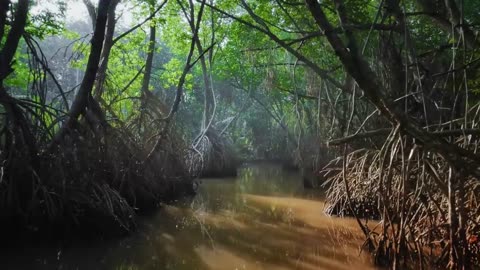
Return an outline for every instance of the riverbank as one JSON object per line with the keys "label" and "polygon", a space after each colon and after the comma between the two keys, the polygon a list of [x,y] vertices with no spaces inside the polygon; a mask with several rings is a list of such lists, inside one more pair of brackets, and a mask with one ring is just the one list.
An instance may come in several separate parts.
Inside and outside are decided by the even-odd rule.
{"label": "riverbank", "polygon": [[350,269],[373,269],[369,254],[360,254],[359,248],[363,242],[363,236],[352,219],[329,217],[322,213],[323,206],[322,193],[304,189],[301,176],[296,172],[282,170],[278,165],[263,163],[243,166],[239,169],[239,174],[236,178],[203,179],[196,197],[179,201],[174,205],[161,207],[153,216],[140,219],[137,231],[125,237],[100,241],[88,241],[70,244],[66,246],[52,244],[46,247],[29,247],[4,250],[0,256],[0,260],[7,269],[168,269]]}

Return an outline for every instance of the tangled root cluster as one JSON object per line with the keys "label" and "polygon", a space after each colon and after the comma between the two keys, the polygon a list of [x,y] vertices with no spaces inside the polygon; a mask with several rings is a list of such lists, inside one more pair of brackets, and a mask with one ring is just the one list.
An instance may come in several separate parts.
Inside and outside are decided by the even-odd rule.
{"label": "tangled root cluster", "polygon": [[110,127],[99,134],[85,128],[72,129],[53,150],[42,150],[33,158],[25,145],[12,140],[13,144],[9,147],[2,145],[2,152],[0,190],[0,217],[2,226],[13,228],[24,228],[43,231],[70,228],[93,231],[115,233],[123,233],[135,229],[135,217],[138,212],[156,207],[159,203],[169,201],[186,193],[192,193],[191,178],[186,171],[182,143],[165,135],[156,151],[148,160],[142,146],[127,131],[117,128]]}
{"label": "tangled root cluster", "polygon": [[[393,265],[400,267],[414,266],[422,268],[449,265],[449,252],[453,248],[458,257],[463,259],[466,265],[480,266],[480,184],[479,179],[459,174],[440,156],[430,152],[418,145],[408,136],[403,136],[397,131],[392,131],[380,149],[359,149],[331,162],[327,170],[332,176],[327,184],[329,185],[326,212],[332,214],[348,214],[356,217],[366,235],[368,246],[374,251],[376,262],[383,265]],[[460,136],[453,139],[458,144],[467,142],[469,150],[477,150],[478,138]],[[362,219],[379,219],[379,223],[372,227]]]}

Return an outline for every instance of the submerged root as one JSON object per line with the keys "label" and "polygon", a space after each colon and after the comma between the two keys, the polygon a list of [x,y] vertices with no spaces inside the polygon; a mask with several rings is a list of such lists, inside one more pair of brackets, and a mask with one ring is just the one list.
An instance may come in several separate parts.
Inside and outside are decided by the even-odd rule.
{"label": "submerged root", "polygon": [[[412,267],[418,268],[435,267],[443,267],[452,262],[460,262],[464,265],[480,266],[480,228],[479,224],[480,210],[479,204],[480,184],[477,179],[458,173],[441,157],[415,144],[412,139],[395,131],[390,134],[382,148],[377,150],[367,149],[360,149],[352,152],[346,156],[346,166],[342,167],[340,157],[329,164],[327,172],[333,175],[328,181],[327,213],[351,215],[353,210],[364,226],[368,228],[368,238],[373,241],[375,260],[378,264],[392,266],[399,268]],[[347,181],[351,197],[349,202],[343,180]],[[470,143],[469,148],[475,148],[477,143]],[[462,142],[465,138],[458,138],[457,142]],[[372,218],[379,222],[368,222]]]}
{"label": "submerged root", "polygon": [[187,158],[190,170],[195,176],[210,177],[237,176],[237,167],[239,162],[237,158],[231,142],[226,138],[218,135],[214,129],[210,129],[204,136],[200,137],[196,143],[197,146],[192,149]]}
{"label": "submerged root", "polygon": [[[185,172],[184,154],[185,150],[181,143],[171,138],[167,134],[151,159],[146,161],[144,148],[125,130],[110,127],[106,128],[89,129],[79,122],[79,126],[69,132],[52,151],[43,150],[33,157],[30,151],[11,136],[15,132],[15,127],[3,134],[2,154],[0,164],[0,224],[4,227],[13,228],[18,231],[29,230],[33,232],[53,230],[59,228],[67,230],[74,229],[111,234],[119,234],[131,231],[136,228],[135,219],[136,213],[157,207],[159,203],[173,200],[179,197],[193,192],[192,177]],[[39,163],[35,165],[31,161],[35,159]],[[40,149],[46,148],[40,144]]]}

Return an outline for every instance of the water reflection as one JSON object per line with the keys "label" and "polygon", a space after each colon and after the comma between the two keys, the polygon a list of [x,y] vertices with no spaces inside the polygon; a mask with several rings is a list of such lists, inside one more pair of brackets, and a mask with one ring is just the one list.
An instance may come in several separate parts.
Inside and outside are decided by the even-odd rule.
{"label": "water reflection", "polygon": [[65,248],[17,251],[3,261],[7,264],[7,269],[185,269],[206,269],[344,269],[370,269],[371,265],[366,255],[359,255],[359,247],[362,243],[362,236],[352,219],[329,218],[322,214],[323,203],[320,194],[304,191],[302,181],[298,174],[282,171],[280,167],[269,164],[259,164],[243,167],[237,178],[225,179],[203,179],[198,195],[193,200],[181,202],[176,206],[165,206],[153,217],[147,218],[142,221],[138,232],[126,238],[105,243],[86,243]]}

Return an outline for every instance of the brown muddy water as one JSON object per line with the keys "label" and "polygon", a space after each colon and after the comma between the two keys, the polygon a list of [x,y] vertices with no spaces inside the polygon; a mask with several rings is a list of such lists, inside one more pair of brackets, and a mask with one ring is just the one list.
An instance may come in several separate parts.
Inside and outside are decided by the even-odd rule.
{"label": "brown muddy water", "polygon": [[234,270],[249,269],[374,269],[368,255],[359,251],[363,241],[362,235],[354,220],[346,218],[327,217],[323,212],[322,193],[304,190],[302,179],[298,173],[281,170],[280,166],[272,164],[250,164],[241,168],[237,178],[209,179],[202,179],[198,195],[187,201],[179,202],[175,205],[162,207],[155,215],[141,220],[138,231],[121,239],[74,244],[64,247],[33,247],[17,248],[4,253],[0,262],[0,269],[107,269],[117,270],[164,269]]}

